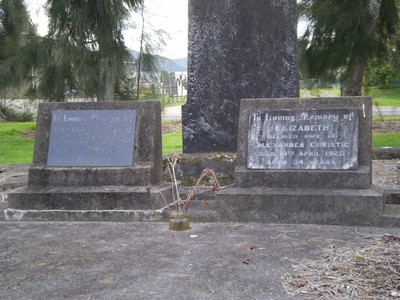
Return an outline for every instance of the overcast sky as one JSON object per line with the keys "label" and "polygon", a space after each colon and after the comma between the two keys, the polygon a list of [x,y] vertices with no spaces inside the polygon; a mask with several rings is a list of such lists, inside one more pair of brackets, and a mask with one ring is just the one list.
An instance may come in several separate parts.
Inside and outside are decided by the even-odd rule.
{"label": "overcast sky", "polygon": [[[170,38],[165,38],[166,45],[162,51],[157,54],[170,58],[181,58],[187,56],[188,15],[188,0],[145,0],[146,12],[146,27],[148,31],[162,29],[167,32]],[[43,6],[47,0],[25,0],[33,22],[38,26],[38,30],[41,35],[47,34],[47,19]],[[130,49],[139,50],[139,43],[141,20],[140,16],[137,14],[132,16],[132,22],[129,24],[136,24],[138,28],[136,30],[130,29],[125,32],[125,38],[126,44]],[[299,34],[304,33],[305,21],[299,23],[298,30]]]}
{"label": "overcast sky", "polygon": [[[153,30],[162,29],[168,33],[169,38],[165,38],[166,45],[160,54],[170,58],[181,58],[187,56],[187,39],[188,17],[188,0],[145,0],[146,12],[146,19],[145,28],[150,32]],[[39,34],[44,35],[47,33],[47,19],[43,6],[47,0],[25,0],[32,19],[33,23],[37,25]],[[132,16],[133,23],[137,24],[138,29],[128,29],[125,33],[125,37],[126,45],[131,49],[139,50],[139,45],[138,41],[140,36],[141,18],[137,15]]]}

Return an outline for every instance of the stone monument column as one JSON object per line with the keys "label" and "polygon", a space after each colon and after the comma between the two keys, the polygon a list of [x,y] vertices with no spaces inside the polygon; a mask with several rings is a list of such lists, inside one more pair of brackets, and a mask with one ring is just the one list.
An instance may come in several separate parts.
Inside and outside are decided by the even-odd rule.
{"label": "stone monument column", "polygon": [[297,40],[297,29],[296,0],[189,0],[189,44],[188,67],[188,102],[183,108],[182,116],[183,126],[183,149],[184,153],[236,151],[240,100],[244,98],[282,98],[298,96],[298,75],[296,38]]}

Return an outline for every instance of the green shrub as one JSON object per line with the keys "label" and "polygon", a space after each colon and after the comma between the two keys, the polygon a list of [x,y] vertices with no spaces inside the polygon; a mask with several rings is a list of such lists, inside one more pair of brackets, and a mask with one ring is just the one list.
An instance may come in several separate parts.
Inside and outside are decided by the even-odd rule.
{"label": "green shrub", "polygon": [[0,118],[6,120],[4,121],[13,122],[32,122],[34,119],[34,114],[26,110],[19,112],[1,103],[0,104]]}

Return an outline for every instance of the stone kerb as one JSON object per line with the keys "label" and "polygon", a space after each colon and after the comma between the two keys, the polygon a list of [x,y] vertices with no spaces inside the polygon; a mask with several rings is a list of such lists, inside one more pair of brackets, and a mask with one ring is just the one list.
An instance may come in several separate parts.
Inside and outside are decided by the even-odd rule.
{"label": "stone kerb", "polygon": [[[371,112],[372,106],[370,97],[344,97],[340,98],[318,98],[302,99],[298,98],[282,99],[242,99],[239,126],[239,136],[237,160],[237,165],[235,169],[235,186],[242,188],[253,187],[286,188],[331,188],[354,189],[368,189],[371,184]],[[297,112],[309,115],[327,113],[332,116],[341,114],[346,118],[346,111],[356,114],[352,124],[358,123],[351,136],[344,143],[354,145],[352,161],[352,166],[341,168],[339,161],[337,166],[328,165],[328,163],[336,163],[338,158],[345,155],[339,152],[340,147],[314,148],[314,152],[302,151],[303,158],[295,157],[302,164],[309,160],[322,160],[323,153],[330,152],[331,156],[326,166],[307,166],[303,168],[294,166],[286,167],[273,166],[264,169],[254,168],[248,168],[250,122],[248,121],[251,115],[268,112],[277,111],[281,113],[287,111]],[[276,124],[282,127],[292,123],[284,121]],[[312,139],[317,147],[321,138]],[[313,123],[321,126],[323,131],[323,120]],[[296,139],[288,139],[282,141],[296,142]],[[331,122],[325,126],[328,128],[336,123]],[[310,135],[318,133],[318,127],[316,132],[311,130]],[[295,131],[289,131],[290,135],[296,135]],[[321,156],[313,158],[309,155],[316,155]],[[270,161],[277,158],[270,157]],[[287,158],[291,159],[289,153]]]}

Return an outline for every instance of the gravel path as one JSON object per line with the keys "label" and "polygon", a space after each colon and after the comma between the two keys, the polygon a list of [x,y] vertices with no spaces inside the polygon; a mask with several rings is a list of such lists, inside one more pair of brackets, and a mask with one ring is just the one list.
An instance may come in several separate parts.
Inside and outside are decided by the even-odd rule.
{"label": "gravel path", "polygon": [[392,160],[373,160],[372,174],[373,184],[383,187],[387,189],[400,189],[400,159],[396,159]]}

